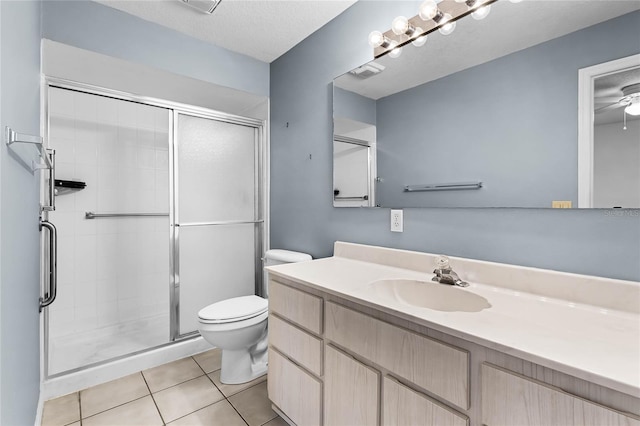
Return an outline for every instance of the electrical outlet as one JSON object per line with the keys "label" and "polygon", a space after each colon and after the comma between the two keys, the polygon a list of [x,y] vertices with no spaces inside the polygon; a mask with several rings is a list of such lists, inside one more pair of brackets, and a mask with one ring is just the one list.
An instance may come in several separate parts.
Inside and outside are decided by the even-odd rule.
{"label": "electrical outlet", "polygon": [[390,228],[391,232],[403,232],[403,210],[391,210],[390,221]]}

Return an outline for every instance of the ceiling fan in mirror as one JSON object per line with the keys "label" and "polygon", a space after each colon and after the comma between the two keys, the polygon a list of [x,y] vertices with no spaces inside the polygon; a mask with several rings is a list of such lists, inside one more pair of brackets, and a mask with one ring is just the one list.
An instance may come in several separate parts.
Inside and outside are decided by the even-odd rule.
{"label": "ceiling fan in mirror", "polygon": [[623,108],[623,114],[624,128],[626,131],[626,118],[627,114],[633,116],[640,116],[640,82],[633,84],[621,88],[622,97],[596,97],[595,102],[600,104],[607,103],[608,105],[595,109],[595,114],[600,114],[605,112]]}

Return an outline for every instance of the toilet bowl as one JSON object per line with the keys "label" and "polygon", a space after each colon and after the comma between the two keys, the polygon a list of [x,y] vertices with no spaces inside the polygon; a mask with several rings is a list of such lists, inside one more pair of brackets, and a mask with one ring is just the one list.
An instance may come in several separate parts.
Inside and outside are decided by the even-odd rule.
{"label": "toilet bowl", "polygon": [[[198,327],[201,335],[206,341],[222,350],[222,362],[220,378],[221,382],[227,384],[238,384],[248,382],[267,373],[267,336],[268,300],[255,295],[249,295],[224,300],[212,304],[205,307],[198,312]],[[270,250],[265,253],[265,266],[311,260],[311,255],[283,250]],[[267,286],[265,281],[265,294],[267,294]]]}

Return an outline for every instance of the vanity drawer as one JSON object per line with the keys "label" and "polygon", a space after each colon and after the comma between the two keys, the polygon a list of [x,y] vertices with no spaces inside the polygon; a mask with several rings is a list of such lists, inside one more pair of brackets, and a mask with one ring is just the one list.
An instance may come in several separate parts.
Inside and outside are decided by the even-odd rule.
{"label": "vanity drawer", "polygon": [[561,390],[483,362],[481,369],[482,391],[482,423],[487,426],[536,425],[562,425],[619,426],[640,426],[640,420],[625,414],[567,393]]}
{"label": "vanity drawer", "polygon": [[322,340],[290,324],[274,315],[269,315],[269,343],[310,371],[318,376],[322,375]]}
{"label": "vanity drawer", "polygon": [[468,426],[468,418],[465,416],[435,401],[430,398],[403,385],[391,378],[385,377],[383,380],[383,415],[382,426],[426,425],[441,426],[447,425],[454,426]]}
{"label": "vanity drawer", "polygon": [[267,383],[269,399],[289,418],[298,425],[303,426],[321,425],[322,387],[321,382],[290,361],[273,348],[269,348],[268,379]]}
{"label": "vanity drawer", "polygon": [[314,333],[318,334],[322,334],[322,298],[315,296],[293,288],[279,283],[272,279],[269,285],[269,309],[296,324]]}
{"label": "vanity drawer", "polygon": [[469,408],[469,353],[465,351],[416,333],[387,323],[328,301],[325,313],[325,337],[375,363],[397,376],[406,379],[465,410]]}

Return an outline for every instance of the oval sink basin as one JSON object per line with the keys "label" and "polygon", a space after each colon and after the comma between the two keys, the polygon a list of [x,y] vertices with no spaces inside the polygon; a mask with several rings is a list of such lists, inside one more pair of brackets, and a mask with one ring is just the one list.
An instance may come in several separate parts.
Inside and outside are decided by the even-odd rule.
{"label": "oval sink basin", "polygon": [[487,299],[460,287],[442,284],[436,282],[401,279],[375,281],[369,285],[374,294],[381,299],[394,300],[410,306],[426,308],[434,310],[450,312],[477,312],[492,307]]}

